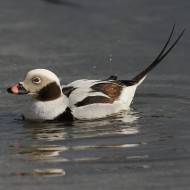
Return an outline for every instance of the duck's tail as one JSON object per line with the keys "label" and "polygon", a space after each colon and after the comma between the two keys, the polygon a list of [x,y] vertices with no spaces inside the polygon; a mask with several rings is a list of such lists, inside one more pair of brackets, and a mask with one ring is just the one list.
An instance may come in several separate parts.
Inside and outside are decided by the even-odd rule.
{"label": "duck's tail", "polygon": [[133,79],[132,77],[132,81],[134,81],[134,83],[139,84],[144,80],[148,73],[162,61],[173,48],[177,43],[180,39],[183,34],[184,34],[185,30],[185,29],[183,30],[179,36],[175,41],[170,47],[167,51],[165,51],[170,41],[173,34],[175,28],[175,24],[174,24],[171,32],[167,41],[165,45],[158,56],[156,58],[152,63],[151,65],[150,65],[144,70],[136,76]]}

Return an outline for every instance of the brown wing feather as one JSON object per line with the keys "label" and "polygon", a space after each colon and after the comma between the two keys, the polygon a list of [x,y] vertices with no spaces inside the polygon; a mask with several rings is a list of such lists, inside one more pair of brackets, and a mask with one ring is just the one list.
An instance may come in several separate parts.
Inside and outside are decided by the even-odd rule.
{"label": "brown wing feather", "polygon": [[121,93],[121,91],[123,87],[120,85],[116,83],[98,83],[100,84],[96,84],[91,87],[94,90],[92,91],[100,92],[104,93],[106,95],[111,99],[111,103],[112,103],[118,98]]}
{"label": "brown wing feather", "polygon": [[94,96],[89,96],[85,98],[81,101],[75,104],[75,106],[79,107],[83,106],[97,103],[112,104],[120,95],[122,88],[122,86],[116,83],[100,83],[96,84],[91,87],[93,93],[94,92],[101,92],[108,96],[109,97],[101,96],[102,95]]}

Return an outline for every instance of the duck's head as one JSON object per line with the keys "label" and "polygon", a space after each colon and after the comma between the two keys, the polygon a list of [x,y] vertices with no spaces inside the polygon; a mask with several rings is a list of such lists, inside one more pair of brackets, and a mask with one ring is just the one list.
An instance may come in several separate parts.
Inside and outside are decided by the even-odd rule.
{"label": "duck's head", "polygon": [[34,69],[36,70],[32,70],[27,73],[23,81],[18,83],[7,89],[8,92],[11,93],[19,95],[30,95],[34,98],[41,101],[48,101],[53,100],[59,98],[62,94],[62,92],[59,79],[58,78],[54,73],[48,70],[44,69]]}

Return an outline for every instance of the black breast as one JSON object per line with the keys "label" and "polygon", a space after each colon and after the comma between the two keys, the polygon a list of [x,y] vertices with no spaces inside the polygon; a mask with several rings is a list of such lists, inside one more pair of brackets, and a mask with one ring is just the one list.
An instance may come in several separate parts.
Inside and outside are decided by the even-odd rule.
{"label": "black breast", "polygon": [[74,121],[74,118],[72,114],[71,109],[67,107],[65,111],[54,119],[56,121]]}

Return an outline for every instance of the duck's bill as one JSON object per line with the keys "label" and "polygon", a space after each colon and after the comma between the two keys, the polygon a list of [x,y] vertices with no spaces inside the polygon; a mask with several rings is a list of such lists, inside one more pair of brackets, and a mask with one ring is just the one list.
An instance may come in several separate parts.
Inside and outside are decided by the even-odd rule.
{"label": "duck's bill", "polygon": [[17,83],[19,84],[16,84],[11,87],[7,89],[8,92],[13,94],[20,95],[24,95],[29,94],[29,90],[28,92],[21,83]]}

